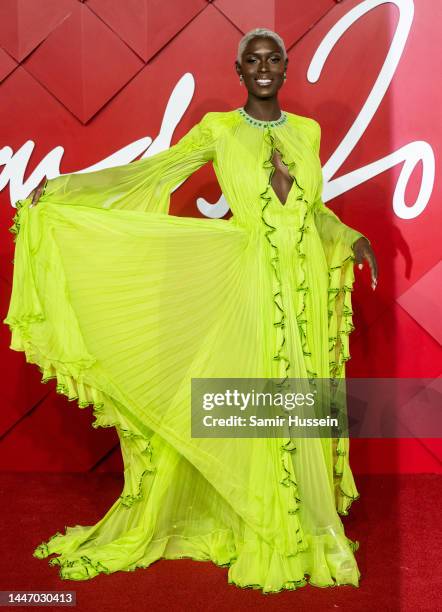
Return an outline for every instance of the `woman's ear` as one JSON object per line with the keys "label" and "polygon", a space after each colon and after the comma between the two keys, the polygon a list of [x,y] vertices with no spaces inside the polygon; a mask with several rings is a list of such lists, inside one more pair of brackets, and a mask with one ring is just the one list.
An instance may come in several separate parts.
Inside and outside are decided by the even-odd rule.
{"label": "woman's ear", "polygon": [[238,75],[239,77],[241,74],[241,69],[240,65],[236,59],[235,61],[235,68]]}

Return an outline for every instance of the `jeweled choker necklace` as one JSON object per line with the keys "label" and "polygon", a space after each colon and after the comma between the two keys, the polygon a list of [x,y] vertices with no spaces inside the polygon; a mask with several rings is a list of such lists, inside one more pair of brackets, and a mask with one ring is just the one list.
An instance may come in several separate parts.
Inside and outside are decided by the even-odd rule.
{"label": "jeweled choker necklace", "polygon": [[241,107],[237,109],[237,110],[246,121],[251,125],[258,127],[272,127],[284,124],[287,120],[287,116],[285,112],[281,110],[281,116],[277,120],[269,121],[260,120],[250,116],[244,109],[245,108]]}

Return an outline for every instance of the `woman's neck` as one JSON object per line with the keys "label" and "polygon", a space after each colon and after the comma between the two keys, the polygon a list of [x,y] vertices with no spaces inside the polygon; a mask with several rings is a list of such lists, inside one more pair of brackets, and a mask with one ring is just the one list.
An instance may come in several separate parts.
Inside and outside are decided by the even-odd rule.
{"label": "woman's neck", "polygon": [[274,121],[280,118],[281,114],[279,103],[277,98],[259,99],[248,98],[247,102],[243,107],[247,114],[256,119],[263,121]]}

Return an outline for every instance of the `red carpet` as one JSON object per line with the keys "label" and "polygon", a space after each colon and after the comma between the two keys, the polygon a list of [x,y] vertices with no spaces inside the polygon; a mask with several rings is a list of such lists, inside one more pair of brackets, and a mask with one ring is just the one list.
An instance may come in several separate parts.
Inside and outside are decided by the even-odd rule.
{"label": "red carpet", "polygon": [[60,580],[57,567],[50,567],[47,561],[31,557],[35,546],[66,526],[93,524],[99,520],[121,492],[122,476],[110,474],[83,474],[3,473],[0,477],[0,488],[2,500],[2,547],[0,575],[0,590],[72,590],[77,592],[77,610],[81,612],[104,612],[111,611],[138,612],[166,610],[170,612],[247,611],[308,612],[329,610],[362,611],[442,611],[440,555],[442,547],[439,516],[442,496],[441,477],[436,475],[355,476],[362,497],[353,504],[350,515],[343,518],[348,537],[359,539],[360,547],[356,554],[362,575],[360,588],[348,586],[323,589],[307,586],[297,590],[265,595],[252,589],[243,589],[227,584],[227,568],[220,568],[208,562],[198,562],[186,559],[173,561],[160,560],[146,569],[102,575],[85,582]]}

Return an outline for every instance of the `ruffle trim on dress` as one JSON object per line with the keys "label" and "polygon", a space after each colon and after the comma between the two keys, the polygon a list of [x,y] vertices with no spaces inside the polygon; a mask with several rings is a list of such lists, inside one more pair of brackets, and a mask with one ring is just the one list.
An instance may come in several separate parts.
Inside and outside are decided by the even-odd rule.
{"label": "ruffle trim on dress", "polygon": [[[329,278],[328,301],[329,333],[329,353],[330,375],[332,379],[343,379],[345,362],[351,358],[349,348],[349,336],[354,329],[351,296],[353,291],[354,275],[354,265],[355,257],[350,254],[334,265],[330,265],[328,273]],[[337,490],[336,505],[338,513],[347,516],[352,503],[360,497],[355,485],[352,473],[349,466],[349,439],[340,436],[337,440],[337,459],[334,466],[334,474],[335,486]],[[339,251],[337,257],[342,257]]]}
{"label": "ruffle trim on dress", "polygon": [[349,442],[348,438],[338,438],[336,453],[338,457],[334,467],[334,475],[335,487],[337,487],[337,494],[336,503],[337,511],[340,515],[347,516],[353,502],[359,499],[360,495],[357,490],[352,473],[349,466],[349,460],[348,456],[349,448]]}
{"label": "ruffle trim on dress", "polygon": [[[352,320],[351,294],[354,280],[353,255],[349,255],[342,261],[333,262],[328,271],[329,280],[328,299],[329,331],[329,361],[331,378],[341,378],[345,362],[350,359],[349,346],[349,335],[355,329]],[[284,352],[285,342],[284,328],[285,316],[280,283],[278,248],[271,236],[277,229],[266,220],[266,210],[271,200],[270,189],[275,167],[272,160],[274,152],[277,148],[272,131],[268,127],[264,132],[264,139],[270,150],[270,155],[263,163],[263,167],[269,173],[266,188],[260,195],[262,201],[261,218],[267,229],[265,235],[275,254],[271,259],[273,271],[273,297],[275,305],[275,326],[278,330],[278,350],[273,359],[285,361],[285,377],[281,385],[287,380],[290,368],[289,360]],[[305,190],[296,179],[296,161],[285,158],[284,152],[278,149],[280,155],[299,191],[296,199],[304,203],[303,214],[298,230],[300,235],[296,245],[300,265],[299,269],[300,279],[298,283],[297,290],[299,296],[296,317],[307,373],[312,383],[317,376],[317,372],[313,370],[312,357],[307,336],[306,297],[310,289],[307,285],[304,262],[306,257],[304,235],[310,229],[306,222],[309,211],[309,202],[304,198]],[[334,468],[339,494],[337,500],[337,511],[342,515],[347,515],[352,502],[360,497],[357,491],[348,462],[348,439],[337,438],[337,459]],[[290,483],[294,488],[294,507],[288,512],[293,515],[297,512],[300,500],[297,494],[297,482],[287,472],[293,462],[287,460],[287,454],[283,453],[283,469],[286,476],[281,482],[285,484]],[[338,324],[338,300],[343,293],[342,313]],[[286,445],[294,443],[290,438]]]}
{"label": "ruffle trim on dress", "polygon": [[14,234],[13,241],[15,243],[17,239],[20,229],[20,215],[21,209],[26,201],[26,199],[22,200],[17,200],[15,204],[16,211],[12,219],[13,224],[7,230],[13,234]]}
{"label": "ruffle trim on dress", "polygon": [[[349,336],[355,328],[353,324],[353,312],[351,302],[351,294],[353,291],[355,257],[350,255],[337,265],[329,267],[328,274],[329,278],[328,301],[329,331],[329,358],[331,378],[341,378],[343,373],[343,364],[351,358],[349,348]],[[340,324],[338,324],[338,311],[339,307],[337,303],[340,297],[342,300],[342,311]],[[342,287],[340,282],[343,281]]]}
{"label": "ruffle trim on dress", "polygon": [[[263,162],[264,171],[269,171],[266,188],[260,193],[261,203],[261,219],[266,229],[265,236],[272,250],[272,255],[270,261],[273,272],[273,278],[274,326],[277,330],[276,339],[277,352],[273,357],[274,361],[283,362],[284,378],[275,386],[283,388],[289,376],[290,368],[290,361],[285,351],[286,343],[285,329],[286,317],[282,293],[282,286],[279,267],[279,255],[278,246],[272,238],[273,233],[278,230],[266,219],[266,210],[272,198],[269,192],[271,188],[271,182],[275,167],[272,161],[275,143],[269,127],[264,130],[264,139],[270,147],[270,157]],[[280,448],[283,477],[280,482],[283,486],[292,488],[292,505],[287,512],[294,518],[295,524],[296,550],[293,550],[293,554],[306,549],[307,545],[305,541],[301,524],[297,515],[301,501],[294,471],[292,459],[290,453],[297,449],[290,437]],[[302,269],[303,276],[298,288],[303,298],[297,314],[298,324],[301,330],[301,320],[305,307],[305,296],[308,290],[305,284],[305,273]],[[302,260],[305,256],[302,237],[306,229],[305,222],[306,212],[300,230],[300,238],[297,245],[298,252]],[[306,349],[306,338],[304,332],[303,341],[303,348]],[[296,162],[289,162],[288,166],[292,169]]]}
{"label": "ruffle trim on dress", "polygon": [[[109,394],[84,382],[84,375],[96,362],[96,358],[86,352],[83,358],[78,357],[71,361],[60,361],[46,357],[32,340],[31,326],[44,323],[46,319],[34,287],[30,287],[30,294],[33,301],[33,313],[9,315],[3,321],[10,329],[12,339],[11,349],[24,352],[27,362],[38,365],[42,377],[40,382],[45,383],[52,379],[56,379],[56,393],[65,395],[69,401],[77,400],[78,407],[82,409],[92,405],[95,420],[92,424],[93,428],[104,427],[115,427],[120,438],[125,467],[129,464],[127,457],[131,446],[136,447],[136,453],[131,453],[130,470],[131,478],[126,478],[122,494],[120,496],[120,503],[127,507],[142,499],[142,486],[144,477],[156,470],[152,460],[152,447],[149,439],[134,429],[124,415],[114,405],[116,400]],[[20,218],[27,200],[17,201],[17,211],[10,231],[15,234],[15,243],[20,231]]]}
{"label": "ruffle trim on dress", "polygon": [[[47,360],[27,341],[22,336],[25,355],[28,362],[37,364],[42,375],[41,383],[46,383],[51,379],[56,379],[56,393],[65,395],[70,402],[76,400],[80,410],[92,405],[94,420],[91,427],[116,427],[120,440],[125,469],[130,466],[130,476],[125,477],[124,487],[119,499],[123,506],[130,507],[136,502],[142,501],[142,487],[145,476],[156,472],[156,467],[152,461],[153,450],[150,440],[142,434],[135,432],[123,415],[110,408],[105,398],[105,394],[96,388],[79,381],[76,377],[59,372],[56,366]],[[82,368],[77,362],[76,367],[77,371]],[[127,457],[130,453],[131,460],[129,465]],[[20,331],[23,332],[23,324]]]}
{"label": "ruffle trim on dress", "polygon": [[[26,198],[16,201],[15,204],[16,212],[13,217],[12,220],[13,223],[12,226],[8,228],[8,231],[14,234],[13,241],[15,243],[20,230],[20,213],[21,209],[27,201],[32,199],[32,193]],[[44,196],[49,180],[50,179],[46,179],[46,181],[41,192],[40,197]]]}
{"label": "ruffle trim on dress", "polygon": [[[66,558],[62,552],[61,556],[49,559],[49,566],[59,566],[59,577],[64,580],[87,580],[102,573],[110,574],[116,571],[134,571],[138,569],[145,569],[158,560],[163,559],[192,559],[196,561],[210,561],[221,567],[229,567],[236,559],[236,551],[233,533],[230,528],[216,530],[206,535],[186,536],[172,534],[160,539],[153,539],[146,543],[147,552],[138,562],[129,562],[124,568],[119,560],[117,548],[114,546],[104,565],[99,559],[92,559],[91,556],[78,553],[73,553],[76,557],[69,553],[71,559]],[[56,544],[53,551],[42,551],[40,558],[48,556],[57,552]],[[67,536],[75,537],[75,528],[66,528]],[[58,536],[65,537],[62,533],[58,532],[48,540],[48,544]],[[141,537],[145,536],[145,532],[141,532]],[[141,545],[137,550],[142,550]],[[123,548],[126,544],[120,544]]]}
{"label": "ruffle trim on dress", "polygon": [[[236,542],[233,531],[229,527],[200,536],[191,536],[171,535],[148,542],[146,551],[138,560],[122,566],[117,549],[103,562],[98,558],[92,558],[92,554],[66,553],[72,558],[67,558],[62,554],[49,560],[49,566],[58,566],[60,578],[64,580],[88,580],[100,574],[110,574],[116,571],[133,571],[146,568],[160,559],[192,559],[196,561],[210,561],[220,567],[228,568],[228,583],[239,587],[260,590],[265,594],[279,593],[284,590],[294,590],[308,584],[318,587],[332,587],[346,585],[358,587],[360,576],[353,554],[359,547],[359,543],[350,539],[343,534],[313,536],[308,533],[306,540],[308,545],[306,551],[299,554],[287,556],[277,551],[259,538],[240,543]],[[48,542],[52,541],[62,535],[59,531]],[[75,538],[75,527],[72,531],[72,537]]]}
{"label": "ruffle trim on dress", "polygon": [[[229,583],[244,588],[261,589],[264,594],[276,593],[286,590],[293,590],[308,584],[319,587],[331,587],[341,585],[350,585],[358,587],[360,575],[353,553],[359,548],[359,542],[350,540],[343,533],[334,535],[328,534],[316,536],[306,534],[307,550],[298,555],[284,556],[266,545],[259,542],[247,542],[240,550],[237,558],[230,568],[228,578]],[[263,569],[257,571],[257,566]]]}
{"label": "ruffle trim on dress", "polygon": [[[305,190],[298,182],[295,175],[296,161],[285,158],[284,151],[277,149],[274,137],[269,128],[264,131],[264,140],[270,148],[270,156],[263,163],[264,170],[269,171],[267,185],[265,191],[259,196],[266,202],[262,207],[261,217],[263,222],[269,229],[266,233],[266,237],[277,254],[278,248],[271,239],[271,234],[277,229],[266,220],[265,211],[271,199],[269,193],[275,168],[272,161],[274,152],[278,150],[282,161],[288,169],[289,174],[293,179],[300,193],[295,199],[304,203],[301,220],[298,228],[299,236],[296,245],[297,254],[300,262],[299,270],[300,278],[296,289],[299,295],[296,317],[299,332],[308,376],[312,379],[317,378],[317,372],[313,370],[311,355],[307,335],[307,320],[305,316],[306,304],[306,297],[310,290],[306,282],[306,277],[304,261],[306,257],[304,235],[310,229],[307,223],[307,217],[309,213],[309,202],[305,198]],[[277,255],[272,261],[277,283],[278,298],[280,296],[280,281],[277,266],[279,259]],[[289,365],[285,370],[288,371]]]}
{"label": "ruffle trim on dress", "polygon": [[[109,409],[103,393],[96,388],[80,382],[70,376],[59,373],[52,364],[46,365],[39,370],[43,373],[41,383],[46,383],[50,380],[56,379],[56,393],[65,395],[69,401],[77,400],[78,407],[82,409],[92,405],[95,420],[92,424],[93,428],[104,427],[115,427],[120,438],[121,448],[126,472],[130,466],[131,477],[125,477],[123,490],[119,498],[122,505],[130,507],[136,502],[142,500],[142,487],[145,476],[153,473],[157,470],[152,461],[153,450],[150,440],[143,435],[133,430],[128,422],[121,414]],[[130,453],[131,458],[130,465],[127,457]],[[135,453],[128,450],[134,447]],[[137,461],[138,453],[141,455]],[[27,357],[29,352],[25,350]]]}

